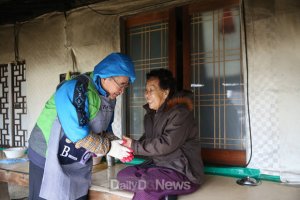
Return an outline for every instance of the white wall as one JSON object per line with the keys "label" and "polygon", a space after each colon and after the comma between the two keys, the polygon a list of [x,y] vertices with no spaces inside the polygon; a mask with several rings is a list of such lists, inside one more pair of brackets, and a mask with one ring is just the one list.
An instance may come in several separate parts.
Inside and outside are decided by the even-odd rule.
{"label": "white wall", "polygon": [[14,28],[11,26],[1,26],[0,29],[0,60],[1,64],[6,64],[10,62],[15,60],[14,47]]}
{"label": "white wall", "polygon": [[282,180],[292,181],[300,183],[300,108],[299,104],[300,102],[300,7],[297,9],[281,15],[278,18],[278,23],[281,28],[278,29],[278,37],[280,41],[277,48],[276,47],[277,56],[274,56],[274,62],[279,75],[278,76],[278,92],[280,97],[278,102],[280,110],[278,114],[279,116],[280,138],[279,137],[280,145],[280,155],[281,163],[280,167]]}
{"label": "white wall", "polygon": [[300,3],[295,0],[286,1],[284,0],[269,1],[262,2],[254,1],[248,1],[246,12],[246,21],[248,49],[249,71],[249,93],[250,109],[253,143],[253,156],[249,167],[262,169],[265,173],[279,175],[285,182],[292,171],[293,176],[288,178],[288,181],[296,181],[300,182],[300,136],[299,132],[300,128],[300,107],[298,103],[300,100],[300,53]]}

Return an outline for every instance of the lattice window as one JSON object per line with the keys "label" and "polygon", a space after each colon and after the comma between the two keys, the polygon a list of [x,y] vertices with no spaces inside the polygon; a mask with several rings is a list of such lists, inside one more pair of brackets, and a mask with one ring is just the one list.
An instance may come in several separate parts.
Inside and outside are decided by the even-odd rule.
{"label": "lattice window", "polygon": [[241,150],[245,149],[245,112],[244,97],[243,74],[241,62],[240,15],[239,6],[235,6],[224,9],[194,13],[191,18],[191,67],[192,87],[194,91],[196,115],[200,129],[200,135],[202,147],[222,149],[236,149]]}
{"label": "lattice window", "polygon": [[12,103],[13,101],[12,110],[12,114],[13,126],[12,131],[13,135],[12,140],[12,145],[15,146],[25,146],[26,142],[27,131],[26,122],[27,107],[26,98],[26,86],[25,84],[26,78],[25,74],[26,68],[25,62],[21,62],[17,63],[12,63]]}
{"label": "lattice window", "polygon": [[158,68],[168,68],[168,23],[164,21],[160,22],[147,24],[139,26],[133,26],[128,29],[128,51],[135,65],[136,76],[136,80],[134,84],[130,87],[129,94],[129,98],[130,124],[130,132],[132,138],[139,139],[144,131],[143,124],[143,117],[145,112],[142,106],[145,104],[145,100],[144,95],[146,80],[145,79],[145,74],[149,72],[150,70]]}
{"label": "lattice window", "polygon": [[26,79],[25,74],[26,69],[25,62],[15,62],[17,63],[5,64],[0,65],[0,115],[0,129],[1,133],[0,142],[0,146],[26,146],[27,130],[27,124],[26,117],[27,113],[26,94],[26,87],[25,83]]}
{"label": "lattice window", "polygon": [[8,73],[8,65],[6,64],[1,64],[0,67],[0,135],[1,133],[0,141],[0,145],[3,146],[8,146],[9,144],[10,139],[9,128],[10,124],[9,117],[9,97],[8,78],[9,74]]}

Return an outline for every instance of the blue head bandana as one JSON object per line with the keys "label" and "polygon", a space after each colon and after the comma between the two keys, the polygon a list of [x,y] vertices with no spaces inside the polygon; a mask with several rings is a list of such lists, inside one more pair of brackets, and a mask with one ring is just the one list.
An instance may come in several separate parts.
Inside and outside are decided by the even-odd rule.
{"label": "blue head bandana", "polygon": [[129,77],[129,82],[132,83],[134,82],[136,78],[134,68],[133,62],[132,61],[127,55],[119,53],[112,53],[95,66],[93,73],[93,80],[95,84],[99,87],[97,81],[100,78],[107,78],[117,76],[125,76]]}

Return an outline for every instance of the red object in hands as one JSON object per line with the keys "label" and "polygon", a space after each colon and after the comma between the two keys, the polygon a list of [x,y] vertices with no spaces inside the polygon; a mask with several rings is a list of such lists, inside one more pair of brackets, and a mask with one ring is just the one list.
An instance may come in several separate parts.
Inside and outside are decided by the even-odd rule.
{"label": "red object in hands", "polygon": [[[123,162],[129,162],[134,158],[133,151],[134,153],[133,149],[129,148],[131,147],[126,147],[130,150],[129,154],[131,154],[129,156],[122,159],[121,158],[121,162],[125,163]],[[123,138],[122,141],[122,145],[125,145],[127,142],[127,140]]]}
{"label": "red object in hands", "polygon": [[128,149],[132,150],[129,152],[133,153],[134,152],[132,148],[128,147]]}
{"label": "red object in hands", "polygon": [[122,163],[126,162],[130,162],[134,157],[134,156],[131,152],[129,156],[122,159],[121,158],[121,162],[124,162]]}
{"label": "red object in hands", "polygon": [[135,156],[131,155],[126,158],[126,162],[130,162],[134,157]]}

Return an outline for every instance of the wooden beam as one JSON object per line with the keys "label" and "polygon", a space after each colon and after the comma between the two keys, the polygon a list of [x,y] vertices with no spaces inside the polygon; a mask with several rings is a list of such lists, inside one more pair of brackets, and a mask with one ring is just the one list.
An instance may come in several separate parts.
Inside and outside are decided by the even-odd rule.
{"label": "wooden beam", "polygon": [[121,197],[123,196],[118,196],[118,195],[106,192],[91,190],[89,190],[88,197],[89,200],[100,200],[98,199],[107,200],[128,200],[131,198]]}
{"label": "wooden beam", "polygon": [[197,12],[209,11],[212,10],[221,9],[234,5],[238,5],[240,4],[240,0],[210,0],[206,1],[202,1],[195,3],[189,4],[189,13],[191,14]]}
{"label": "wooden beam", "polygon": [[8,187],[8,183],[4,182],[1,182],[0,180],[0,199],[2,200],[6,199],[10,199],[10,197]]}
{"label": "wooden beam", "polygon": [[22,186],[28,186],[29,184],[29,174],[22,173],[18,172],[16,172],[0,169],[0,181],[4,182],[13,183]]}
{"label": "wooden beam", "polygon": [[191,90],[191,75],[190,56],[190,26],[190,19],[188,13],[188,7],[184,5],[183,10],[183,52],[183,89]]}
{"label": "wooden beam", "polygon": [[123,18],[126,22],[126,28],[142,25],[150,23],[160,22],[164,20],[167,21],[169,17],[168,14],[168,8],[167,10],[159,11],[153,11],[146,13],[136,15],[132,16],[125,17]]}
{"label": "wooden beam", "polygon": [[236,150],[216,149],[212,149],[202,148],[201,152],[203,161],[206,164],[229,165],[227,166],[245,166],[246,164],[246,151],[244,150]]}
{"label": "wooden beam", "polygon": [[176,17],[175,8],[174,8],[170,10],[169,15],[169,34],[168,32],[169,40],[168,44],[169,46],[169,69],[172,73],[175,78],[176,78],[177,73],[176,68],[177,64],[176,49]]}

